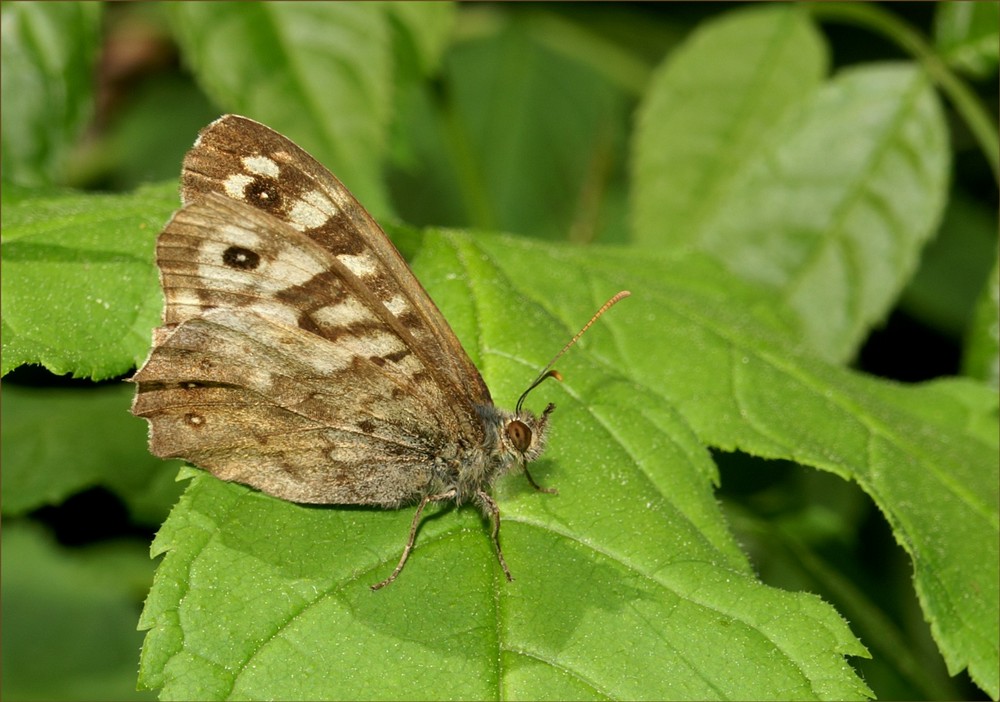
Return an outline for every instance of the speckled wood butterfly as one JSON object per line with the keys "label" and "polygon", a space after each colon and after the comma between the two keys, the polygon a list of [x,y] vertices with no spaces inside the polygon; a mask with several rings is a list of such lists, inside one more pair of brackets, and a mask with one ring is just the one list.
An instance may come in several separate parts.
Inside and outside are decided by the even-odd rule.
{"label": "speckled wood butterfly", "polygon": [[[476,502],[492,522],[492,539],[505,576],[512,579],[498,542],[500,510],[486,489],[502,473],[520,467],[536,489],[526,465],[543,451],[551,404],[538,416],[522,407],[526,391],[512,412],[496,408],[481,377],[440,312],[379,226],[331,173],[289,139],[250,119],[228,114],[204,129],[182,163],[182,207],[157,238],[156,257],[166,302],[162,326],[155,330],[150,356],[133,378],[138,390],[131,411],[150,422],[150,450],[159,457],[181,457],[223,479],[244,483],[276,497],[300,503],[361,504],[394,508],[418,501],[405,549],[394,571],[373,590],[391,583],[401,571],[412,548],[422,512],[430,501]],[[581,332],[610,306],[629,293],[623,291],[611,299]],[[528,390],[557,373],[548,366]]]}

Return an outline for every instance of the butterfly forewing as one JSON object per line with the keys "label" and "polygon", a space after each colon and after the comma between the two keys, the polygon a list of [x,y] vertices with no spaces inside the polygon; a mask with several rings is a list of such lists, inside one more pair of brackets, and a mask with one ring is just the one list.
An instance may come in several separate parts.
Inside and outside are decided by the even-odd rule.
{"label": "butterfly forewing", "polygon": [[[483,427],[472,406],[451,401],[450,386],[415,348],[412,336],[342,263],[313,241],[262,211],[211,193],[177,213],[159,237],[156,253],[166,300],[165,326],[147,364],[134,376],[140,387],[134,411],[152,422],[152,449],[159,455],[184,457],[226,479],[242,481],[287,499],[309,502],[351,502],[395,504],[423,493],[432,461],[453,451],[456,437],[474,445],[482,442]],[[348,482],[347,473],[372,477]]]}
{"label": "butterfly forewing", "polygon": [[[301,232],[326,250],[361,281],[368,292],[386,307],[412,335],[419,350],[431,366],[438,368],[453,387],[454,396],[465,396],[467,404],[489,404],[489,390],[442,315],[378,225],[348,191],[327,169],[287,138],[256,121],[229,114],[206,127],[184,161],[182,173],[182,198],[185,203],[196,201],[212,191],[261,209]],[[314,331],[324,334],[323,328]]]}

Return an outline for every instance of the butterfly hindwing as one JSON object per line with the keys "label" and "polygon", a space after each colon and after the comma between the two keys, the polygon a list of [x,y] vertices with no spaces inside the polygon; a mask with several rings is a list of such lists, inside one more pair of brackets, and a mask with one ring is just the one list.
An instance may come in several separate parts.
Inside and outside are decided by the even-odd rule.
{"label": "butterfly hindwing", "polygon": [[[370,364],[356,363],[347,368],[334,367],[313,335],[302,334],[244,311],[216,310],[179,325],[162,341],[135,379],[140,386],[132,412],[149,420],[151,426],[150,449],[159,456],[185,458],[223,479],[240,481],[279,497],[297,502],[379,504],[391,507],[421,495],[429,483],[433,451],[449,444],[445,421],[436,429],[410,404],[390,400],[403,391],[397,378]],[[354,395],[367,401],[364,406],[346,406],[338,389],[349,374]]]}

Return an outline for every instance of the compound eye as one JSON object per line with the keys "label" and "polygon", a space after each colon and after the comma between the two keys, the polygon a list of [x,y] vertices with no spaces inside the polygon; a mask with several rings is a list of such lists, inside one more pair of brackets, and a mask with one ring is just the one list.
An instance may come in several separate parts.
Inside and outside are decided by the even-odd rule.
{"label": "compound eye", "polygon": [[522,453],[526,451],[530,447],[532,439],[532,431],[525,423],[519,420],[513,420],[507,425],[506,432],[508,437],[514,446]]}

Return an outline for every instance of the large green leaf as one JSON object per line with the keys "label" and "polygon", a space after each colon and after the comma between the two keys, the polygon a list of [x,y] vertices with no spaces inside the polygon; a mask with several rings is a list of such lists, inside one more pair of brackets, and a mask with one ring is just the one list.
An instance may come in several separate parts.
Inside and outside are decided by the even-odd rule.
{"label": "large green leaf", "polygon": [[[440,81],[408,95],[400,108],[406,118],[401,126],[411,153],[396,175],[394,192],[401,214],[411,222],[508,231],[541,238],[582,242],[625,239],[622,210],[625,195],[622,180],[629,106],[627,94],[594,67],[568,54],[571,50],[593,51],[591,43],[585,43],[562,23],[552,20],[551,10],[542,9],[522,21],[506,24],[489,9],[466,12],[465,30],[445,58]],[[541,34],[551,39],[550,45],[540,40]]]}
{"label": "large green leaf", "polygon": [[[405,698],[410,697],[816,698],[865,696],[867,691],[842,656],[866,654],[836,613],[815,597],[761,586],[726,528],[711,491],[716,472],[702,444],[667,399],[668,387],[638,380],[626,358],[643,350],[656,357],[664,345],[684,344],[696,358],[706,354],[663,323],[663,289],[637,273],[662,268],[633,259],[630,266],[589,264],[593,256],[496,237],[429,235],[415,264],[472,351],[500,403],[509,405],[541,365],[608,292],[636,281],[633,298],[622,302],[560,366],[566,382],[542,386],[528,403],[557,403],[549,455],[534,467],[535,478],[560,489],[558,497],[536,493],[516,475],[502,480],[497,492],[504,518],[501,539],[516,581],[503,580],[482,518],[470,508],[427,517],[408,567],[391,587],[373,594],[368,586],[386,576],[399,556],[413,510],[301,507],[199,474],[157,537],[153,551],[166,554],[141,623],[151,629],[143,654],[142,681],[173,697]],[[707,289],[731,278],[717,268],[698,265],[698,276]]]}
{"label": "large green leaf", "polygon": [[659,246],[681,246],[697,244],[707,224],[739,188],[739,177],[758,157],[777,121],[791,108],[808,99],[819,87],[827,67],[826,48],[807,16],[795,9],[770,7],[739,12],[708,24],[690,36],[658,69],[640,110],[638,130],[632,144],[634,178],[632,219],[637,240]]}
{"label": "large green leaf", "polygon": [[[968,666],[974,679],[994,696],[999,687],[994,662],[1000,654],[1000,583],[1000,518],[998,508],[997,398],[995,392],[981,384],[952,380],[918,386],[902,386],[859,375],[792,352],[799,344],[756,312],[764,301],[685,258],[679,266],[654,266],[647,274],[629,251],[620,256],[607,252],[584,265],[587,280],[612,267],[649,301],[648,324],[628,336],[638,340],[635,353],[623,357],[631,376],[664,394],[706,444],[772,458],[784,458],[831,471],[857,482],[885,513],[896,536],[915,562],[915,587],[952,674]],[[516,273],[519,264],[511,260],[504,270]]]}
{"label": "large green leaf", "polygon": [[[947,189],[949,154],[943,114],[929,82],[921,72],[909,65],[866,66],[845,71],[817,91],[817,47],[797,7],[749,11],[708,28],[665,65],[646,102],[636,143],[635,224],[639,239],[663,247],[693,247],[708,252],[743,277],[768,284],[781,292],[783,304],[799,315],[804,339],[820,355],[831,360],[849,360],[874,323],[882,320],[916,267],[921,248],[939,224]],[[700,87],[698,100],[687,100],[694,84]],[[747,62],[744,72],[731,70],[730,63]],[[802,78],[784,80],[790,66]],[[728,56],[722,66],[707,56]]]}
{"label": "large green leaf", "polygon": [[2,256],[2,368],[4,374],[25,363],[41,364],[54,373],[101,379],[120,375],[141,362],[148,344],[150,329],[158,318],[163,299],[155,290],[156,271],[151,266],[155,236],[172,210],[178,207],[176,184],[143,189],[140,193],[126,196],[32,191],[7,187],[3,190],[4,225],[0,245]]}

